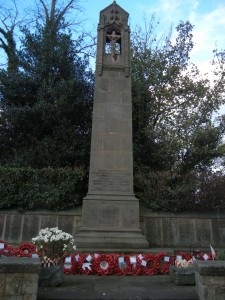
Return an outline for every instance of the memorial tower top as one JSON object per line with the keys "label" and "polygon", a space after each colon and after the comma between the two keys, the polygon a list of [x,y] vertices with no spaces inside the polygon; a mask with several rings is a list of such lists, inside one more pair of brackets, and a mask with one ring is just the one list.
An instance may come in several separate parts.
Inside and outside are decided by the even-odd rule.
{"label": "memorial tower top", "polygon": [[111,5],[108,6],[100,12],[100,17],[98,27],[97,57],[96,64],[96,68],[97,70],[96,75],[101,77],[104,70],[113,70],[124,71],[125,77],[129,77],[130,69],[130,31],[128,21],[129,14],[114,1]]}
{"label": "memorial tower top", "polygon": [[99,25],[102,26],[107,26],[114,23],[115,24],[125,27],[128,26],[128,20],[129,14],[114,1],[113,3],[108,6],[104,9],[100,11],[100,21]]}

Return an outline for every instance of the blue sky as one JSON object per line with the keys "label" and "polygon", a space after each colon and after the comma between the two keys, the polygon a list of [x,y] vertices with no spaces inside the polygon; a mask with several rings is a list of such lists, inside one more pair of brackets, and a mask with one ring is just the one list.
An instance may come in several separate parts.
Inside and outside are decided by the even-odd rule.
{"label": "blue sky", "polygon": [[[138,24],[142,25],[144,16],[148,21],[154,13],[156,20],[159,20],[160,24],[159,29],[162,33],[167,31],[173,23],[174,28],[177,26],[180,20],[185,21],[190,21],[194,27],[193,31],[195,46],[192,52],[192,59],[200,68],[203,72],[208,71],[210,65],[210,61],[213,56],[212,52],[216,46],[220,49],[225,49],[225,0],[117,0],[117,3],[129,13],[130,17],[130,22],[131,28]],[[82,0],[83,6],[85,9],[84,13],[85,13],[87,19],[87,23],[91,27],[96,28],[99,17],[99,11],[113,2],[109,0]]]}

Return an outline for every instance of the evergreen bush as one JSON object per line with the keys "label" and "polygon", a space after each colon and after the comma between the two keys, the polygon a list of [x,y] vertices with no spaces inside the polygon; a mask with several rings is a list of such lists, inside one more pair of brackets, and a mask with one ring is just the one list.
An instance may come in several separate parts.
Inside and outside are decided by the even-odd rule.
{"label": "evergreen bush", "polygon": [[1,196],[0,209],[6,209],[13,208],[22,211],[40,208],[42,209],[61,210],[74,208],[82,203],[82,199],[87,191],[87,175],[80,169],[73,169],[60,168],[56,169],[48,168],[42,169],[20,168],[14,168],[0,167],[0,194]]}

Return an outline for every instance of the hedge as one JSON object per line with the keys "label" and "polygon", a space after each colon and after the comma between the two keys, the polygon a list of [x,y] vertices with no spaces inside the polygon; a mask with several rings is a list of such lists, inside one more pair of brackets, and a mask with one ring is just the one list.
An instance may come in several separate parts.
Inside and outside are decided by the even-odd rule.
{"label": "hedge", "polygon": [[203,171],[200,173],[192,171],[184,175],[180,175],[172,174],[172,172],[166,171],[157,171],[145,170],[144,168],[135,173],[135,191],[138,199],[149,208],[155,211],[165,211],[178,212],[202,210],[225,210],[225,175],[224,171],[218,172],[207,170]]}
{"label": "hedge", "polygon": [[18,211],[22,211],[40,208],[42,209],[63,210],[72,208],[81,204],[83,198],[87,191],[87,176],[82,170],[78,169],[73,170],[71,169],[54,169],[48,168],[42,169],[20,168],[12,168],[0,167],[0,195],[1,199],[0,204],[0,209],[16,208]]}

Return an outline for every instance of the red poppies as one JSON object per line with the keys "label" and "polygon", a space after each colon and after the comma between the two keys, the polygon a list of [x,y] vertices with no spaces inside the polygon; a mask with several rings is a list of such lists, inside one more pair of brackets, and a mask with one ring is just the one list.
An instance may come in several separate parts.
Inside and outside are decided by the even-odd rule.
{"label": "red poppies", "polygon": [[[174,256],[166,252],[160,252],[155,254],[150,253],[142,254],[124,254],[114,253],[110,254],[94,253],[74,253],[65,259],[64,268],[64,273],[67,275],[78,274],[89,275],[93,274],[102,276],[111,275],[128,275],[132,276],[143,275],[150,275],[169,274],[169,268],[174,262],[178,254],[183,259],[190,260],[193,255],[192,253],[180,252],[176,252]],[[11,256],[30,257],[36,252],[36,248],[33,243],[27,242],[22,243],[18,248],[14,248],[8,245],[4,240],[0,240],[1,249],[0,250],[0,254],[7,256]],[[199,252],[199,259],[204,259],[205,252]],[[208,260],[212,259],[211,253],[207,253]]]}

